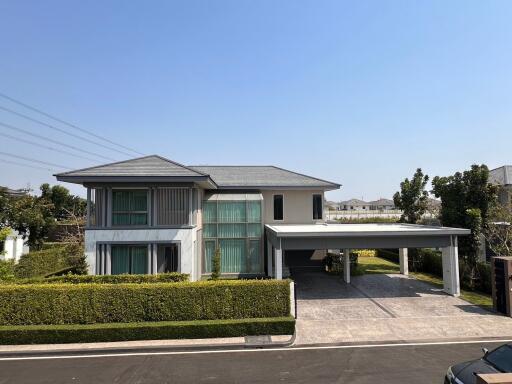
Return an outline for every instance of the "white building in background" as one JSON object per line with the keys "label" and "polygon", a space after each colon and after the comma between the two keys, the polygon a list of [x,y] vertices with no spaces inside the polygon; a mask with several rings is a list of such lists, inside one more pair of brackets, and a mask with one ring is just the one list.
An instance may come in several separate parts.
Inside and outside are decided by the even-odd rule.
{"label": "white building in background", "polygon": [[[24,239],[17,231],[13,230],[11,232],[4,241],[0,241],[0,260],[13,260],[17,263],[21,257],[21,256],[29,252],[29,248],[27,244],[28,238]],[[5,193],[11,197],[16,198],[24,196],[27,192],[23,189],[12,189],[0,186],[0,189]]]}
{"label": "white building in background", "polygon": [[12,230],[11,232],[4,241],[0,241],[0,260],[13,260],[17,263],[21,257],[21,256],[29,252],[29,248],[27,244],[27,239],[23,239],[23,237],[16,231]]}

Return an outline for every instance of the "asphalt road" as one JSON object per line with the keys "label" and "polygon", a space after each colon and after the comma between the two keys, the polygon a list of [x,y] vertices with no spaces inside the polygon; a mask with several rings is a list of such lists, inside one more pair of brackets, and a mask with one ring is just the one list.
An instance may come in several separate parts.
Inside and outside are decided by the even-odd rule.
{"label": "asphalt road", "polygon": [[423,384],[442,383],[447,367],[451,364],[480,357],[482,347],[493,348],[499,344],[491,343],[465,344],[404,346],[338,349],[295,349],[222,352],[218,353],[204,352],[206,353],[130,356],[114,356],[7,361],[0,359],[0,383],[53,383],[121,383],[125,384],[136,383],[275,383],[279,382],[302,383],[348,383],[352,384],[375,383],[408,383]]}

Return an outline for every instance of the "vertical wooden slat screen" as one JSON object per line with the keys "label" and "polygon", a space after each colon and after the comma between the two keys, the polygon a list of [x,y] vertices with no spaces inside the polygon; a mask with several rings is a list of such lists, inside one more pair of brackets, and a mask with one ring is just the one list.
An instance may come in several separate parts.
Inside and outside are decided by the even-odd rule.
{"label": "vertical wooden slat screen", "polygon": [[156,225],[185,225],[189,224],[189,213],[190,211],[189,188],[158,188],[156,192],[156,218],[157,220]]}

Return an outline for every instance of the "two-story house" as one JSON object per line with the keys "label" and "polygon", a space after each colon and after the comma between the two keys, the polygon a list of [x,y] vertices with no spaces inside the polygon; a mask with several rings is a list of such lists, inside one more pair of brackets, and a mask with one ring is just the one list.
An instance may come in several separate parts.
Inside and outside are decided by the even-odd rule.
{"label": "two-story house", "polygon": [[489,175],[489,181],[493,184],[498,185],[500,188],[498,194],[498,199],[501,204],[512,204],[512,165],[506,165],[490,170]]}
{"label": "two-story house", "polygon": [[323,222],[324,192],[340,188],[338,184],[272,166],[185,166],[159,156],[155,155],[57,174],[57,180],[80,184],[87,188],[87,223],[85,231],[85,249],[90,274],[157,273],[176,271],[190,274],[193,281],[211,273],[212,258],[216,249],[220,247],[222,274],[237,276],[261,276],[269,273],[265,260],[264,224],[310,224]]}

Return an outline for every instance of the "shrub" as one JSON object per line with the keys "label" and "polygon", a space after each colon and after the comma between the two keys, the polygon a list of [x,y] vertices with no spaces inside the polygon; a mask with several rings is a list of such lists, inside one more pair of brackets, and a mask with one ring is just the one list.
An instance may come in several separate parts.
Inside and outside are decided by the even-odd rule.
{"label": "shrub", "polygon": [[212,268],[211,277],[209,277],[213,280],[215,280],[219,279],[221,272],[221,252],[220,248],[216,248],[212,261]]}
{"label": "shrub", "polygon": [[70,284],[6,285],[0,286],[0,325],[57,324],[77,324],[154,321],[180,321],[254,318],[288,316],[290,312],[290,299],[289,281],[263,280],[213,281],[170,283],[138,284]]}
{"label": "shrub", "polygon": [[103,284],[141,283],[159,283],[182,282],[188,281],[190,275],[173,272],[171,273],[164,273],[156,275],[139,274],[131,275],[127,274],[117,275],[85,275],[67,274],[45,278],[38,278],[18,279],[6,282],[9,284],[53,284],[57,283],[70,284],[86,284],[90,283]]}
{"label": "shrub", "polygon": [[15,268],[15,275],[19,278],[24,278],[41,277],[70,268],[79,273],[84,273],[83,257],[84,256],[82,247],[74,244],[63,244],[61,245],[56,245],[50,248],[37,251],[32,251],[27,254],[22,256]]}
{"label": "shrub", "polygon": [[64,343],[103,342],[112,341],[170,339],[193,338],[234,337],[254,335],[289,335],[294,333],[295,321],[293,317],[277,317],[275,318],[267,318],[189,321],[183,322],[155,322],[73,325],[0,326],[0,344],[31,344]]}
{"label": "shrub", "polygon": [[0,283],[3,282],[7,281],[9,282],[14,280],[15,278],[14,272],[15,264],[14,260],[0,260]]}

